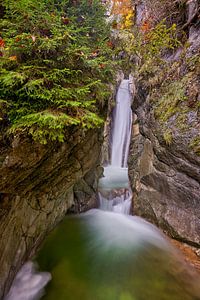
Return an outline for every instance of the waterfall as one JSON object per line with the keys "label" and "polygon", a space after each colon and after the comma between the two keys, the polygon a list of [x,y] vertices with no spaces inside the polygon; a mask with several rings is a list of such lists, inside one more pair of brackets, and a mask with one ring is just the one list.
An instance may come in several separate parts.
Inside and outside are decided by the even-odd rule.
{"label": "waterfall", "polygon": [[[130,140],[132,120],[131,103],[131,96],[129,88],[129,80],[122,80],[117,92],[116,101],[116,105],[113,114],[113,121],[111,139],[111,164],[104,168],[104,177],[99,180],[99,189],[100,209],[108,211],[111,211],[123,214],[129,214],[131,205],[132,194],[129,186],[128,171],[127,164]],[[50,274],[46,272],[37,272],[35,265],[31,262],[27,262],[18,273],[14,281],[10,291],[4,300],[32,300],[39,299],[44,292],[43,288],[51,278]]]}
{"label": "waterfall", "polygon": [[116,99],[116,105],[113,114],[113,122],[111,136],[111,164],[104,168],[104,177],[101,178],[99,182],[99,189],[100,209],[112,211],[120,213],[129,214],[130,211],[132,194],[129,185],[128,170],[127,165],[130,141],[131,133],[132,122],[131,99],[131,95],[129,86],[131,81],[127,80],[122,80],[117,92]]}
{"label": "waterfall", "polygon": [[116,102],[116,107],[114,111],[113,124],[113,128],[111,148],[111,166],[123,167],[127,167],[128,154],[129,150],[131,131],[132,120],[131,103],[131,96],[129,88],[129,80],[123,80],[120,85],[117,93]]}
{"label": "waterfall", "polygon": [[[138,217],[129,215],[132,195],[129,184],[127,163],[130,139],[132,118],[131,109],[131,99],[128,80],[123,80],[119,87],[116,99],[116,105],[113,116],[113,123],[111,137],[111,163],[104,168],[104,175],[99,182],[100,209],[92,209],[87,212],[74,217],[68,216],[49,237],[40,252],[37,258],[40,268],[38,272],[33,262],[27,262],[18,273],[8,294],[4,300],[39,300],[44,294],[44,287],[52,279],[51,285],[46,288],[45,299],[62,299],[75,300],[84,299],[91,300],[96,299],[100,300],[127,299],[158,299],[175,300],[185,299],[190,300],[199,299],[199,281],[196,274],[187,272],[183,262],[177,259],[177,254],[161,233],[152,225]],[[39,272],[43,269],[49,272]]]}

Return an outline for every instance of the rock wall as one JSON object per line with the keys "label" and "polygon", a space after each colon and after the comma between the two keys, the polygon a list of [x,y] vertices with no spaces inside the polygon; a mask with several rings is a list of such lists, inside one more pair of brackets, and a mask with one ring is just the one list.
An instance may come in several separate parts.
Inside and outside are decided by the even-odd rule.
{"label": "rock wall", "polygon": [[[199,81],[200,69],[199,57],[200,41],[199,35],[200,29],[199,18],[200,4],[196,0],[192,1],[184,1],[183,5],[179,5],[179,1],[173,2],[177,17],[172,21],[177,22],[179,30],[185,30],[185,37],[187,36],[187,47],[181,47],[170,54],[166,55],[166,60],[155,75],[150,65],[151,76],[135,78],[136,91],[133,105],[134,117],[133,132],[130,150],[129,164],[131,184],[134,196],[133,213],[142,216],[162,229],[174,238],[195,246],[200,247],[200,129],[200,115],[199,110],[200,92],[200,85]],[[166,9],[171,1],[165,1],[165,6],[161,5],[159,1],[144,0],[137,3],[136,10],[136,25],[140,26],[149,15],[156,23],[160,17],[170,16]],[[160,14],[155,12],[159,8]]]}
{"label": "rock wall", "polygon": [[79,212],[95,206],[97,200],[94,193],[98,175],[98,166],[100,157],[101,145],[101,130],[91,130],[83,135],[78,130],[72,129],[67,132],[68,140],[64,143],[52,143],[48,145],[42,145],[34,142],[27,137],[16,137],[9,143],[1,140],[0,165],[0,261],[1,266],[0,271],[0,298],[7,292],[16,273],[24,262],[33,255],[36,249],[47,234],[63,217],[68,211]]}
{"label": "rock wall", "polygon": [[164,230],[172,237],[196,246],[200,247],[200,158],[192,153],[185,147],[184,140],[175,140],[169,147],[161,137],[159,124],[156,123],[148,108],[147,102],[136,109],[137,115],[139,122],[139,133],[133,134],[130,150],[129,164],[131,184],[133,191],[133,213],[142,216]]}

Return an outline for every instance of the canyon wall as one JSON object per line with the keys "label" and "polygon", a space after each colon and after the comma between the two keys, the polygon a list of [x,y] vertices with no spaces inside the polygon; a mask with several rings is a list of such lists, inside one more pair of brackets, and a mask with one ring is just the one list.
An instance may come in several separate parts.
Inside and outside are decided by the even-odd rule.
{"label": "canyon wall", "polygon": [[[177,6],[177,16],[182,16],[182,20],[179,20],[177,27],[187,40],[187,46],[181,46],[177,49],[164,53],[163,64],[154,71],[155,66],[150,64],[148,72],[139,76],[135,75],[135,96],[133,104],[134,119],[132,139],[129,158],[130,178],[134,196],[133,201],[133,213],[141,216],[154,223],[175,239],[200,247],[200,137],[200,85],[199,81],[200,67],[199,55],[200,45],[199,5],[197,1],[184,1],[184,6]],[[141,11],[150,17],[156,7],[152,7],[154,1],[138,1],[137,16],[137,26],[141,25],[145,16],[141,15]],[[164,8],[157,17],[169,15]],[[176,5],[181,4],[176,0]]]}
{"label": "canyon wall", "polygon": [[95,195],[98,173],[98,167],[100,156],[102,131],[97,129],[88,131],[84,133],[76,129],[69,128],[66,134],[66,142],[62,143],[51,142],[47,145],[43,145],[35,142],[26,136],[15,136],[12,140],[8,141],[1,140],[0,167],[0,240],[1,247],[0,250],[0,298],[7,292],[16,273],[24,262],[32,256],[37,248],[50,230],[62,219],[67,212],[81,212],[97,205],[97,200]]}

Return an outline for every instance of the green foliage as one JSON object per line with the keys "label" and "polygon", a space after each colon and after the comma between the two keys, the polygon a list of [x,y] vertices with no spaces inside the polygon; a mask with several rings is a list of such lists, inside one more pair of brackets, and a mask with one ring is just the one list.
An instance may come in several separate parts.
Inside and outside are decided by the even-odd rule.
{"label": "green foliage", "polygon": [[186,57],[186,60],[187,66],[190,72],[191,71],[192,71],[196,73],[197,74],[199,74],[200,72],[200,57],[198,52],[197,54],[195,54],[189,57]]}
{"label": "green foliage", "polygon": [[173,138],[172,131],[169,129],[168,129],[164,132],[163,137],[164,139],[166,144],[169,145],[172,143]]}
{"label": "green foliage", "polygon": [[[165,19],[163,21],[159,23],[153,28],[146,30],[145,32],[138,28],[130,30],[125,30],[119,33],[118,41],[119,45],[118,52],[123,51],[126,55],[124,61],[124,65],[129,64],[130,68],[134,68],[134,72],[140,76],[145,76],[151,74],[155,71],[154,69],[159,67],[164,63],[162,58],[163,54],[166,50],[170,50],[180,46],[180,42],[178,41],[176,29],[176,25],[174,24],[169,28],[165,23]],[[136,62],[134,66],[130,60],[133,56]]]}
{"label": "green foliage", "polygon": [[156,99],[153,100],[155,104],[155,115],[160,121],[165,122],[171,117],[178,112],[179,112],[179,105],[178,107],[179,102],[183,102],[187,99],[186,94],[184,83],[180,81],[176,81],[178,82],[173,82],[170,84],[164,87],[160,94],[156,94]]}
{"label": "green foliage", "polygon": [[2,121],[3,120],[5,115],[7,112],[8,106],[9,108],[9,103],[7,101],[0,99],[0,121]]}
{"label": "green foliage", "polygon": [[58,114],[60,115],[55,115],[50,112],[45,112],[39,113],[41,112],[37,113],[29,114],[27,115],[22,117],[11,127],[10,132],[11,133],[18,131],[22,131],[24,128],[28,129],[28,133],[32,135],[34,139],[39,141],[44,144],[46,144],[48,139],[55,140],[57,139],[58,141],[63,142],[64,140],[64,130],[65,126],[72,125],[76,125],[79,123],[77,120],[70,117],[63,113]]}
{"label": "green foliage", "polygon": [[1,48],[0,73],[0,91],[2,99],[10,104],[7,113],[12,126],[9,132],[27,129],[34,139],[42,141],[46,143],[48,139],[63,141],[65,126],[79,125],[85,128],[90,128],[102,125],[102,120],[99,114],[100,108],[108,99],[110,92],[108,82],[113,79],[114,65],[111,58],[112,51],[107,44],[109,37],[109,27],[105,20],[105,9],[100,0],[87,1],[53,0],[43,0],[39,1],[33,0],[4,0],[3,5],[6,12],[0,24],[0,28],[5,45]]}
{"label": "green foliage", "polygon": [[[122,58],[122,67],[128,73],[133,72],[137,86],[138,81],[148,95],[148,103],[151,107],[151,112],[155,117],[160,127],[160,131],[166,144],[170,145],[177,136],[182,136],[183,140],[192,147],[195,153],[199,154],[199,139],[193,139],[194,131],[198,131],[200,102],[199,99],[199,87],[200,61],[198,49],[193,48],[187,38],[186,33],[181,29],[184,18],[181,21],[179,17],[185,8],[185,0],[177,4],[177,0],[172,3],[168,0],[156,1],[147,0],[146,2],[149,19],[144,17],[140,24],[129,30],[119,31],[119,35],[116,42],[119,46],[116,50],[116,56]],[[156,15],[160,9],[161,15]],[[171,9],[175,10],[172,15]],[[179,5],[184,5],[183,9]],[[155,14],[151,14],[154,10]]]}
{"label": "green foliage", "polygon": [[145,38],[147,42],[146,46],[144,51],[148,59],[148,56],[152,56],[160,54],[160,53],[166,49],[173,49],[180,45],[180,43],[177,38],[176,33],[176,24],[174,24],[170,27],[168,28],[164,23],[164,21],[162,21],[152,30],[151,30],[147,33]]}
{"label": "green foliage", "polygon": [[57,113],[49,111],[44,111],[42,112],[34,113],[23,116],[13,124],[9,131],[12,133],[25,131],[32,135],[33,138],[43,144],[46,144],[50,140],[58,140],[59,142],[63,142],[65,138],[65,130],[66,126],[79,125],[87,129],[100,126],[103,122],[102,119],[95,114],[89,111],[81,117],[77,118],[70,117],[70,116],[64,113],[59,112]]}
{"label": "green foliage", "polygon": [[196,154],[200,156],[200,137],[198,136],[196,137],[191,141],[189,147],[190,145],[190,147]]}

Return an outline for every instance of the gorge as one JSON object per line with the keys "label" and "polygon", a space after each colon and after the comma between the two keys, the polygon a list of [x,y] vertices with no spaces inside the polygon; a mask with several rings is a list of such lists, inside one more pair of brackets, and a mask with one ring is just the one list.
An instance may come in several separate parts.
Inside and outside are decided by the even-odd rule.
{"label": "gorge", "polygon": [[[42,297],[43,288],[49,281],[44,299],[126,300],[199,299],[199,275],[184,262],[180,254],[154,226],[144,221],[141,217],[154,224],[172,238],[188,245],[199,263],[200,233],[200,148],[199,77],[200,67],[199,52],[200,46],[199,1],[175,1],[163,0],[111,1],[110,30],[105,19],[105,1],[83,1],[22,1],[4,0],[0,7],[1,25],[0,48],[0,204],[0,299],[15,300],[30,300]],[[127,79],[123,79],[122,69]]]}
{"label": "gorge", "polygon": [[[131,197],[131,191],[129,185],[127,165],[127,154],[130,142],[132,116],[131,111],[131,96],[129,88],[129,80],[122,80],[116,96],[116,106],[113,116],[113,123],[111,135],[111,165],[105,167],[104,172],[105,177],[101,178],[99,184],[100,210],[94,209],[75,217],[68,217],[52,232],[40,251],[37,260],[43,271],[51,272],[52,278],[49,273],[36,273],[30,266],[31,262],[27,263],[18,274],[8,295],[5,300],[28,300],[39,299],[43,294],[42,289],[49,279],[50,283],[43,298],[48,300],[57,298],[61,300],[68,299],[97,299],[101,300],[124,299],[162,299],[200,299],[199,295],[200,291],[199,284],[200,277],[190,272],[178,256],[175,250],[156,228],[138,217],[126,216],[130,213]],[[119,141],[121,147],[116,147],[116,132]],[[144,283],[147,290],[140,293]],[[175,265],[177,270],[171,270],[171,264]],[[153,270],[153,275],[149,275]],[[108,195],[106,200],[105,193]]]}

